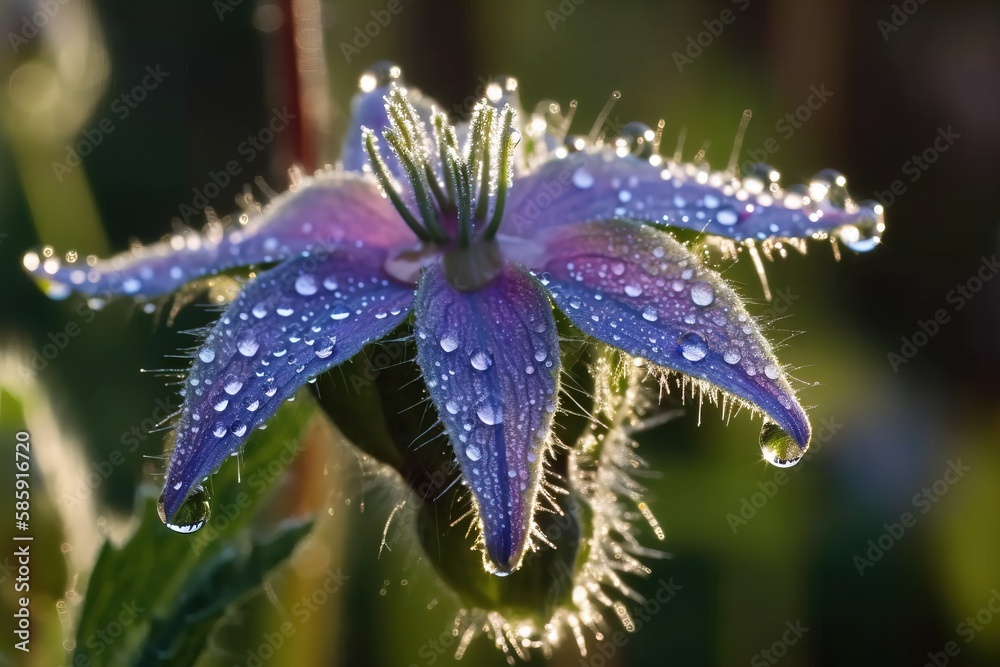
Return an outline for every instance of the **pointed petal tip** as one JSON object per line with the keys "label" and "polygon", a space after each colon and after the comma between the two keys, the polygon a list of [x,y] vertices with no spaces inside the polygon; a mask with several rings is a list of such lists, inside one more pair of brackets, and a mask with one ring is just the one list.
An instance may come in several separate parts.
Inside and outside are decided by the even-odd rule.
{"label": "pointed petal tip", "polygon": [[543,465],[558,393],[560,361],[556,326],[550,305],[538,284],[521,269],[506,264],[494,279],[477,291],[462,292],[449,282],[439,264],[425,269],[416,300],[417,361],[424,373],[430,395],[447,432],[461,470],[471,490],[478,515],[484,564],[487,572],[509,574],[520,566],[531,532]]}
{"label": "pointed petal tip", "polygon": [[519,530],[515,530],[515,524],[510,521],[503,521],[496,525],[491,525],[485,519],[481,525],[485,549],[483,554],[484,568],[487,572],[496,576],[505,577],[519,569],[524,553],[527,548],[527,536],[528,532],[523,525]]}

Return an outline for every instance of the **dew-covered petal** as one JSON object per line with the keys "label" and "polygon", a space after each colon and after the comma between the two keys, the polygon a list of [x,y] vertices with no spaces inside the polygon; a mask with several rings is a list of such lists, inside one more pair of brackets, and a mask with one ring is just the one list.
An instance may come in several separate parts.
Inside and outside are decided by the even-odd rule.
{"label": "dew-covered petal", "polygon": [[553,225],[624,218],[698,231],[738,241],[777,238],[800,238],[836,234],[850,247],[863,251],[875,246],[884,228],[882,207],[874,201],[857,203],[847,194],[844,176],[828,170],[817,175],[808,187],[779,188],[772,182],[773,170],[746,175],[740,180],[719,172],[710,172],[691,164],[658,163],[630,154],[620,155],[609,147],[573,153],[563,158],[553,158],[516,182],[508,204],[505,232],[529,237]]}
{"label": "dew-covered petal", "polygon": [[373,179],[356,174],[330,171],[303,178],[288,192],[278,197],[245,224],[234,224],[225,229],[220,225],[209,225],[204,233],[175,234],[162,242],[125,252],[106,260],[75,258],[71,263],[51,254],[51,249],[25,254],[23,265],[53,297],[63,297],[74,291],[90,296],[126,295],[141,298],[155,297],[172,292],[191,280],[235,267],[282,261],[306,250],[361,245],[383,248],[411,243],[415,238],[388,201],[383,198]]}
{"label": "dew-covered petal", "polygon": [[560,363],[558,343],[551,306],[541,287],[521,269],[507,265],[494,280],[476,292],[459,292],[446,281],[439,264],[424,270],[415,303],[417,359],[462,471],[474,495],[479,514],[486,552],[492,570],[508,574],[519,566],[529,538],[552,418],[556,407]]}
{"label": "dew-covered petal", "polygon": [[250,431],[273,416],[280,404],[308,380],[355,355],[367,343],[382,338],[405,320],[413,302],[413,288],[388,279],[382,269],[386,251],[375,248],[337,248],[327,254],[290,259],[249,282],[236,300],[228,306],[195,355],[191,371],[183,387],[184,400],[164,489],[165,516],[174,515],[188,493],[246,441]]}
{"label": "dew-covered petal", "polygon": [[810,439],[810,424],[770,346],[736,294],[716,272],[701,265],[698,258],[666,232],[635,222],[616,221],[601,223],[589,223],[549,230],[544,236],[548,253],[536,268],[560,309],[584,332],[611,345],[660,366],[705,381],[767,414],[803,448]]}

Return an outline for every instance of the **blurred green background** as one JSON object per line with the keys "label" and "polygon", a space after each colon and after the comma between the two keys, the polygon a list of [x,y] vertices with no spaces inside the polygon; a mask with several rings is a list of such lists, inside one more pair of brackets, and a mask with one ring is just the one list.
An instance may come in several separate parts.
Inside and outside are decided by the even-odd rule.
{"label": "blurred green background", "polygon": [[[748,261],[725,270],[769,326],[783,362],[794,366],[818,434],[811,457],[781,477],[759,460],[757,424],[741,414],[727,427],[714,406],[696,410],[642,435],[640,452],[651,464],[648,501],[667,533],[651,576],[633,584],[648,596],[670,579],[682,589],[605,661],[582,662],[570,640],[549,661],[556,665],[845,665],[1000,665],[1000,591],[1000,346],[1000,281],[994,280],[1000,200],[1000,4],[995,2],[715,1],[516,0],[504,3],[399,0],[400,11],[365,42],[357,36],[389,3],[331,0],[320,3],[317,28],[325,41],[325,99],[312,101],[323,122],[281,133],[252,157],[239,147],[290,100],[288,12],[308,12],[314,2],[110,0],[4,0],[0,10],[0,291],[3,487],[12,486],[14,433],[28,425],[47,477],[34,482],[36,640],[58,646],[70,635],[83,591],[78,580],[102,535],[123,535],[141,480],[157,480],[164,437],[152,424],[178,405],[169,379],[139,369],[177,368],[176,351],[193,343],[182,331],[211,322],[209,308],[191,305],[171,325],[120,300],[94,315],[75,298],[50,302],[21,271],[21,255],[41,243],[101,255],[167,234],[230,159],[240,160],[242,173],[208,200],[221,216],[232,212],[234,197],[258,175],[280,191],[295,160],[334,161],[359,73],[380,58],[401,63],[408,82],[457,109],[493,75],[516,75],[527,109],[543,98],[580,101],[574,132],[586,133],[613,89],[622,91],[612,122],[666,120],[666,153],[686,127],[685,160],[706,143],[709,162],[725,167],[743,108],[753,110],[742,159],[764,151],[787,183],[802,182],[826,166],[844,171],[856,199],[880,197],[887,206],[885,244],[869,254],[835,256],[825,243],[766,265],[774,302],[769,303]],[[370,476],[349,450],[324,444],[331,436],[316,426],[301,464],[274,500],[276,517],[318,508],[324,523],[306,550],[322,553],[296,576],[321,583],[328,568],[349,578],[264,661],[267,665],[451,665],[451,623],[457,605],[400,533],[379,556],[385,520],[404,492]],[[274,583],[224,618],[201,665],[248,665],[298,599],[314,590],[279,572]],[[0,548],[0,596],[7,622],[14,595],[7,545]],[[464,664],[505,664],[504,656],[480,638],[464,657]],[[167,74],[132,108],[121,99],[157,67]],[[90,135],[101,142],[68,171],[67,150]],[[47,664],[15,650],[6,631],[0,651],[13,664]],[[803,112],[815,87],[833,95]],[[6,545],[13,530],[3,509],[0,540]],[[58,529],[59,503],[74,525]],[[34,35],[37,11],[52,15]]]}

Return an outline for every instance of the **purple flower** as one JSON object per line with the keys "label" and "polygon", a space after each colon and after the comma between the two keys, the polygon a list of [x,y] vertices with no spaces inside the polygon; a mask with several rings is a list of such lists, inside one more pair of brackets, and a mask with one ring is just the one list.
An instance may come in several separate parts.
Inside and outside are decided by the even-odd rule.
{"label": "purple flower", "polygon": [[257,214],[203,235],[183,235],[106,260],[63,263],[48,253],[28,253],[23,262],[54,298],[76,291],[94,298],[117,293],[145,300],[172,292],[195,279],[241,266],[266,265],[225,309],[196,354],[183,389],[184,402],[162,496],[162,516],[183,529],[186,504],[205,502],[200,484],[305,382],[349,359],[411,319],[419,368],[477,508],[486,568],[500,575],[517,570],[530,543],[545,462],[553,445],[552,420],[558,407],[561,363],[553,305],[584,334],[646,361],[655,372],[684,374],[701,388],[766,414],[761,444],[766,459],[787,466],[799,459],[810,441],[810,424],[772,350],[734,290],[668,229],[685,229],[731,253],[745,245],[753,252],[830,236],[859,251],[876,245],[884,226],[879,205],[852,201],[839,174],[824,171],[805,188],[780,189],[774,170],[762,167],[743,177],[665,160],[653,151],[654,134],[634,123],[616,140],[566,138],[563,119],[551,113],[522,118],[514,80],[492,85],[467,124],[454,124],[416,91],[404,89],[397,66],[387,66],[363,76],[341,164],[309,177],[297,175],[290,189]]}

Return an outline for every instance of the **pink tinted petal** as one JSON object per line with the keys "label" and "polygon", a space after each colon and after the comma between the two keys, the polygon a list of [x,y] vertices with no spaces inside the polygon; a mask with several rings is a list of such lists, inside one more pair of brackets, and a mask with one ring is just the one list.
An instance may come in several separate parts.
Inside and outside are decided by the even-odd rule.
{"label": "pink tinted petal", "polygon": [[126,295],[136,297],[154,297],[172,292],[191,280],[235,267],[280,261],[316,247],[330,249],[341,246],[367,246],[385,248],[412,242],[415,238],[388,201],[383,198],[373,180],[359,175],[334,172],[327,172],[303,179],[288,192],[277,198],[246,225],[236,225],[202,234],[177,234],[166,240],[104,260],[67,262],[29,252],[24,259],[24,266],[54,296],[66,296],[73,291],[90,296]]}
{"label": "pink tinted petal", "polygon": [[[630,155],[622,157],[609,147],[552,159],[516,182],[511,194],[505,225],[505,233],[531,236],[553,226],[596,220],[629,219],[687,229],[736,240],[779,238],[806,238],[856,226],[862,229],[862,236],[882,233],[882,208],[875,202],[855,203],[841,186],[812,189],[814,199],[805,199],[797,192],[771,192],[761,180],[745,177],[742,182],[716,173],[698,175],[701,171],[693,165],[654,165],[648,160]],[[844,235],[849,246],[854,240],[853,231]],[[837,178],[827,171],[821,178]]]}
{"label": "pink tinted petal", "polygon": [[698,258],[666,232],[638,223],[615,221],[559,227],[543,234],[548,254],[536,268],[560,309],[584,332],[613,346],[665,368],[705,381],[765,412],[804,449],[810,438],[810,424],[769,344],[746,311],[740,298],[717,273],[701,265]]}

